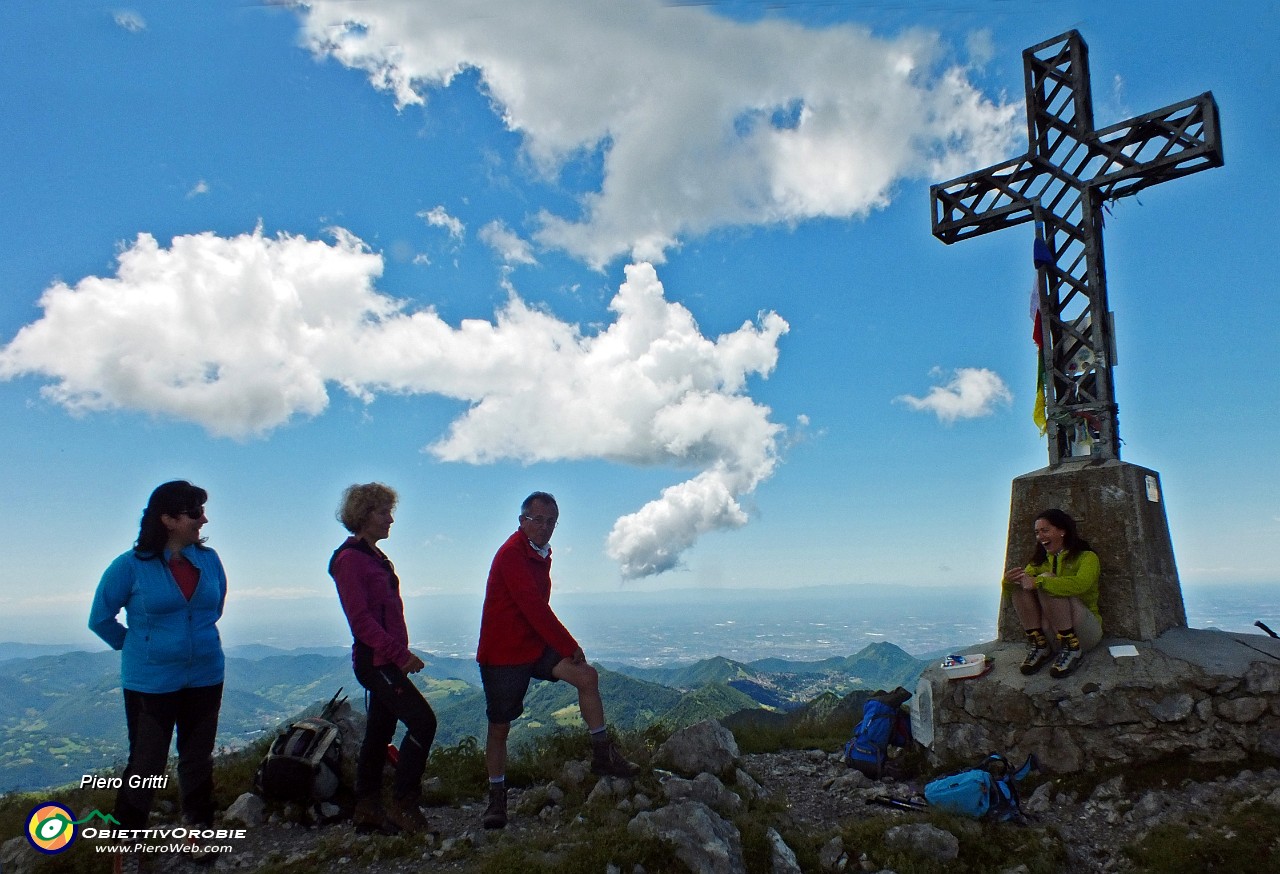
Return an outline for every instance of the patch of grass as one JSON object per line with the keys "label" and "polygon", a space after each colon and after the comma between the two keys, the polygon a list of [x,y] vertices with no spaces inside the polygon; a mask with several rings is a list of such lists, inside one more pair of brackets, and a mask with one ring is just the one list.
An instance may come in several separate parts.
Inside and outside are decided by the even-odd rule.
{"label": "patch of grass", "polygon": [[349,834],[339,835],[324,835],[317,838],[313,847],[303,857],[289,862],[283,853],[277,852],[260,861],[255,869],[260,874],[313,874],[318,870],[331,870],[341,868],[347,870],[362,870],[383,862],[409,859],[423,852],[424,846],[419,838],[410,836],[382,836],[352,840]]}
{"label": "patch of grass", "polygon": [[590,743],[586,730],[560,729],[552,732],[535,736],[527,739],[516,747],[507,764],[507,779],[512,785],[527,786],[556,779],[565,762],[590,758]]}
{"label": "patch of grass", "polygon": [[734,727],[733,734],[741,752],[745,754],[766,753],[776,753],[784,750],[807,749],[821,749],[833,751],[841,748],[851,735],[852,725],[845,716],[833,716],[822,720],[810,720],[798,725],[787,723],[742,725]]}
{"label": "patch of grass", "polygon": [[468,736],[452,746],[434,746],[430,753],[428,775],[439,778],[442,783],[441,790],[424,799],[430,804],[453,804],[482,797],[487,779],[484,761],[484,750],[475,738]]}
{"label": "patch of grass", "polygon": [[625,825],[593,824],[590,829],[567,841],[564,832],[548,830],[543,833],[522,838],[519,842],[501,840],[478,851],[474,866],[468,868],[478,874],[509,874],[516,871],[526,874],[598,874],[611,864],[625,872],[639,865],[649,874],[686,874],[688,868],[675,859],[670,848],[655,841],[638,839],[628,833]]}
{"label": "patch of grass", "polygon": [[[267,754],[274,737],[268,736],[241,750],[216,756],[214,760],[214,779],[215,783],[214,802],[217,809],[224,810],[242,794],[253,790],[254,777],[263,757]],[[170,794],[172,803],[178,805],[180,800],[176,774],[172,774],[165,792]],[[171,766],[175,763],[176,757],[171,757]]]}
{"label": "patch of grass", "polygon": [[[873,870],[889,869],[901,874],[987,874],[1025,864],[1028,874],[1050,874],[1067,869],[1066,848],[1055,834],[1043,828],[1023,827],[1006,823],[983,823],[935,813],[922,813],[889,820],[879,817],[845,823],[839,833],[854,866],[864,852],[874,866]],[[958,859],[945,862],[921,857],[905,851],[890,848],[885,841],[885,833],[896,825],[927,822],[956,836],[960,842]],[[820,847],[812,849],[815,860]]]}
{"label": "patch of grass", "polygon": [[[590,760],[591,748],[588,733],[580,727],[563,729],[529,738],[518,746],[508,760],[506,777],[509,783],[518,786],[527,786],[554,780],[558,777],[565,763],[572,760]],[[639,732],[615,733],[611,731],[611,735],[621,751],[632,761],[643,764],[652,758],[653,752],[670,734],[668,729],[656,725]]]}
{"label": "patch of grass", "polygon": [[[1245,770],[1261,771],[1267,768],[1280,766],[1280,760],[1256,753],[1243,761],[1229,762],[1194,762],[1183,756],[1173,756],[1147,763],[1113,765],[1091,772],[1057,775],[1053,778],[1062,792],[1075,792],[1080,798],[1087,797],[1098,786],[1117,776],[1124,776],[1124,791],[1138,794],[1155,789],[1166,790],[1182,786],[1188,782],[1206,783],[1222,778],[1232,779]],[[1030,788],[1023,791],[1024,798],[1044,779],[1028,780]]]}
{"label": "patch of grass", "polygon": [[1265,803],[1241,804],[1224,816],[1199,822],[1160,825],[1153,829],[1140,841],[1124,848],[1124,853],[1136,866],[1136,871],[1154,874],[1199,874],[1209,872],[1277,870],[1280,866],[1280,807]]}

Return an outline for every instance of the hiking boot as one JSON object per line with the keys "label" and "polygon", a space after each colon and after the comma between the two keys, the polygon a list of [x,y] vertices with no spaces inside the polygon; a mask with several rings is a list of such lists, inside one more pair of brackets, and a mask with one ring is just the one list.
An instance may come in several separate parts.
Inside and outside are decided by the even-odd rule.
{"label": "hiking boot", "polygon": [[508,824],[507,803],[507,789],[505,783],[499,784],[490,784],[489,793],[489,802],[482,816],[482,824],[485,829],[502,829]]}
{"label": "hiking boot", "polygon": [[422,833],[428,830],[429,825],[419,806],[417,798],[393,799],[391,804],[386,810],[386,820],[406,834],[412,835]]}
{"label": "hiking boot", "polygon": [[358,799],[352,817],[354,830],[360,834],[369,834],[373,833],[390,834],[398,833],[399,829],[387,821],[386,814],[380,798],[375,795]]}
{"label": "hiking boot", "polygon": [[607,739],[603,743],[593,742],[593,755],[591,765],[591,772],[600,776],[608,776],[632,779],[640,770],[638,766],[628,761],[611,741]]}
{"label": "hiking boot", "polygon": [[1051,659],[1052,653],[1046,640],[1043,644],[1028,641],[1026,655],[1020,667],[1022,675],[1032,675],[1039,671]]}
{"label": "hiking boot", "polygon": [[1059,653],[1050,670],[1050,675],[1055,678],[1066,677],[1076,669],[1082,659],[1082,651],[1078,648],[1063,647]]}

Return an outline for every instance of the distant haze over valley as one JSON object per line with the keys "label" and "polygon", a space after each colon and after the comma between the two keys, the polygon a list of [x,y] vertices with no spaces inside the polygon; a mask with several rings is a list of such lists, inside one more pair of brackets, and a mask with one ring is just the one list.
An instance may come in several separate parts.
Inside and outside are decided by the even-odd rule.
{"label": "distant haze over valley", "polygon": [[[904,587],[879,585],[821,586],[785,589],[628,590],[590,594],[554,592],[552,604],[592,659],[647,666],[721,656],[745,662],[762,658],[813,659],[847,655],[873,642],[888,641],[915,655],[982,642],[994,638],[999,594],[995,581],[989,586]],[[221,628],[225,647],[265,645],[287,650],[305,647],[350,646],[350,637],[336,599],[237,600],[233,590]],[[474,657],[482,593],[406,597],[406,611],[413,647],[445,657]],[[1189,625],[1255,633],[1254,620],[1261,620],[1280,631],[1280,584],[1183,586]],[[0,642],[53,644],[59,651],[104,649],[78,615],[72,620],[66,612],[56,617],[6,617],[0,624]],[[25,649],[6,649],[0,644],[0,658],[29,654]],[[88,600],[79,612],[87,617]]]}

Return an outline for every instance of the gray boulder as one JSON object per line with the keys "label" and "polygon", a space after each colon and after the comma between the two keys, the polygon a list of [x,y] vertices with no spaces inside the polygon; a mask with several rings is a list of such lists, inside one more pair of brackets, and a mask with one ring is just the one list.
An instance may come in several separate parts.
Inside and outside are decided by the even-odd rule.
{"label": "gray boulder", "polygon": [[891,849],[909,853],[922,858],[943,862],[953,861],[959,856],[959,839],[949,832],[926,823],[916,823],[895,826],[887,830],[884,835],[885,844]]}
{"label": "gray boulder", "polygon": [[253,827],[261,826],[266,821],[266,805],[263,799],[251,792],[241,794],[227,809],[225,815],[227,820]]}
{"label": "gray boulder", "polygon": [[18,874],[29,874],[37,870],[44,857],[33,848],[25,835],[20,835],[4,842],[0,847],[0,871],[11,872]]}
{"label": "gray boulder", "polygon": [[771,867],[771,874],[803,874],[794,852],[786,843],[782,837],[774,828],[770,827],[765,834],[770,847]]}
{"label": "gray boulder", "polygon": [[693,777],[703,772],[715,774],[726,773],[737,764],[740,752],[733,734],[716,720],[706,720],[674,733],[657,750],[654,760],[655,764],[687,777]]}
{"label": "gray boulder", "polygon": [[677,858],[686,865],[693,874],[745,874],[746,868],[742,853],[741,837],[737,827],[700,802],[684,801],[674,803],[654,811],[641,812],[628,823],[628,831],[635,837],[655,839],[672,848]]}
{"label": "gray boulder", "polygon": [[662,785],[664,794],[672,802],[687,800],[701,802],[723,814],[732,815],[741,812],[744,806],[741,797],[730,790],[713,774],[703,773],[691,780],[675,777],[666,780]]}

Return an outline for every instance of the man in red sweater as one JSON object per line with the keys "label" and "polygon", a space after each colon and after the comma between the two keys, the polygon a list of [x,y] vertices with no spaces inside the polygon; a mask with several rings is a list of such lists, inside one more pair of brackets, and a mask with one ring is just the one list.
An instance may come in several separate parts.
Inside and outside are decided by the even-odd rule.
{"label": "man in red sweater", "polygon": [[518,528],[497,551],[488,576],[477,655],[486,698],[488,722],[486,764],[490,782],[489,803],[483,815],[484,828],[503,828],[507,822],[507,800],[505,770],[510,723],[521,715],[530,680],[567,681],[578,690],[580,712],[590,732],[593,753],[591,768],[595,774],[630,778],[639,769],[625,759],[608,737],[596,670],[587,661],[582,649],[549,607],[551,553],[549,542],[559,518],[556,498],[545,492],[535,492],[523,501]]}

